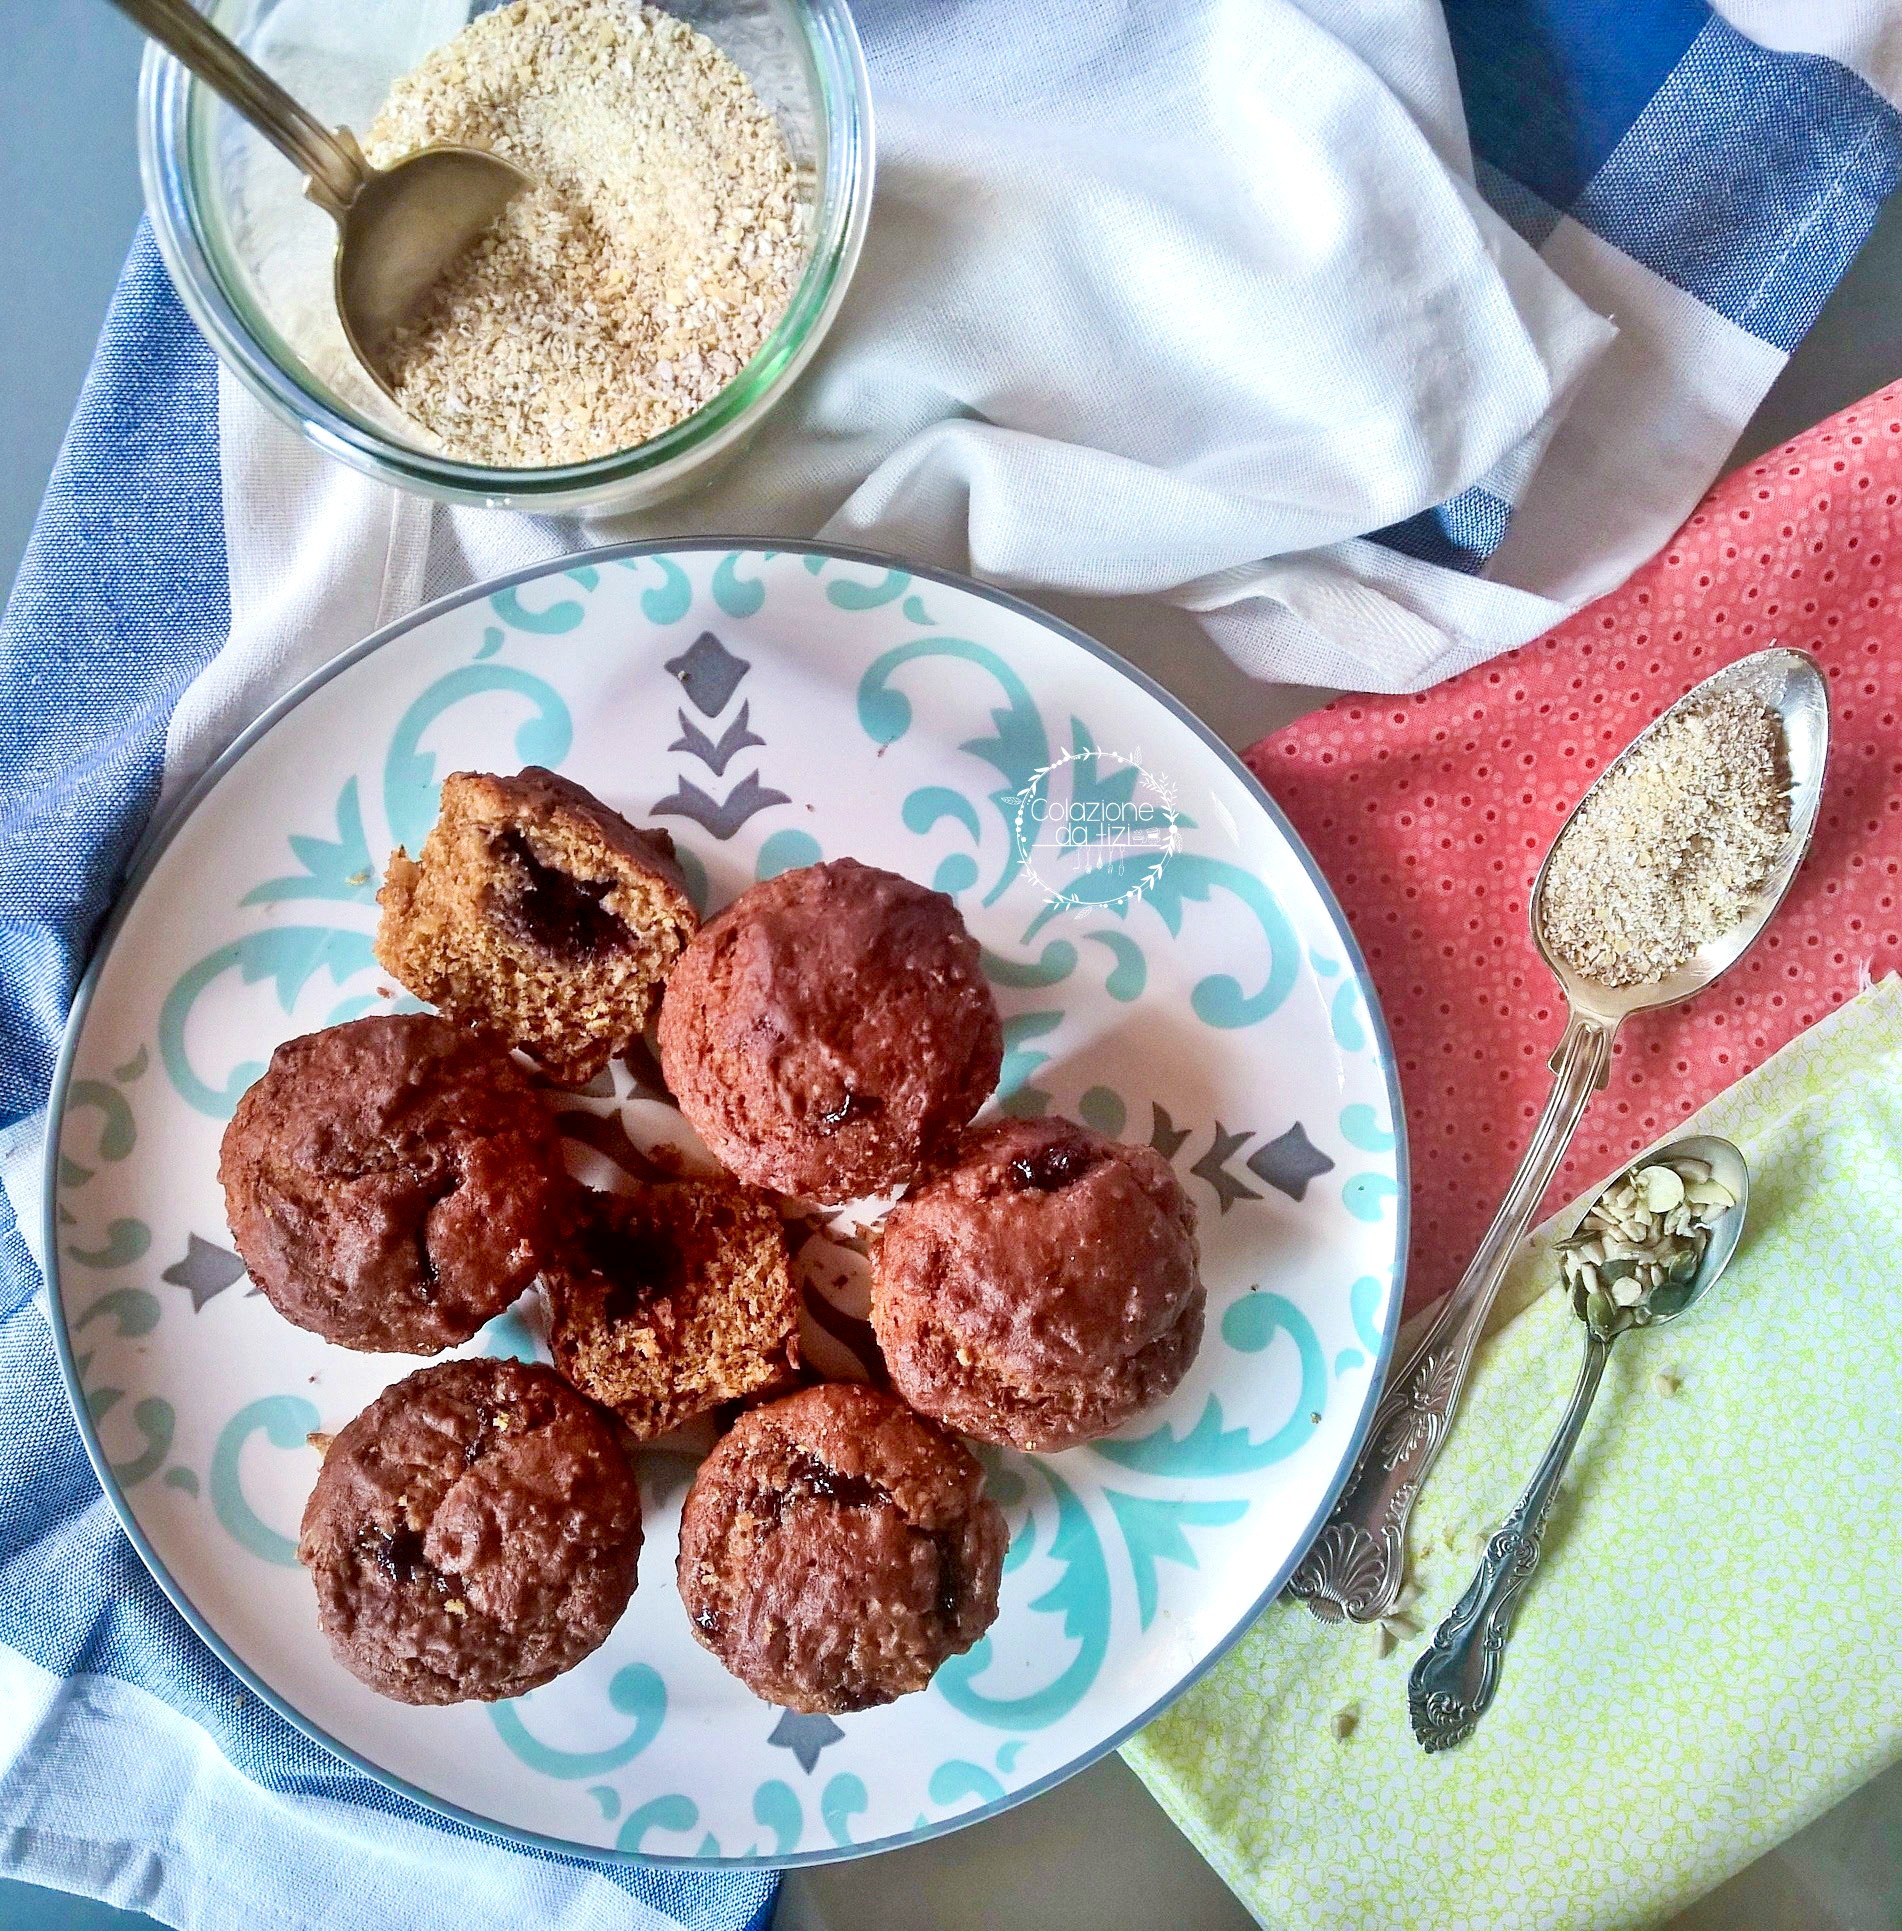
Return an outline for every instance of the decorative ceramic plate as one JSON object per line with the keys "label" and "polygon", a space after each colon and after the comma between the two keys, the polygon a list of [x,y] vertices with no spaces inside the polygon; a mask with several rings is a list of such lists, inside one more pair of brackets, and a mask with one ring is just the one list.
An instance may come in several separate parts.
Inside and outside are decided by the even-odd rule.
{"label": "decorative ceramic plate", "polygon": [[[47,1224],[68,1380],[102,1478],[143,1557],[198,1630],[252,1688],[319,1740],[397,1788],[475,1822],[571,1847],[707,1862],[820,1860],[917,1841],[1016,1802],[1084,1766],[1158,1711],[1216,1658],[1280,1586],[1331,1503],[1371,1412],[1397,1319],[1406,1202],[1393,1067],[1360,961],[1334,901],[1266,795],[1200,725],[1098,646],[1011,599],[862,555],[689,544],[598,553],[443,602],[343,655],[259,722],[195,791],[139,866],[80,999],[55,1090]],[[280,1040],[389,1004],[371,949],[379,873],[392,846],[419,847],[447,771],[555,766],[639,820],[668,826],[708,906],[781,869],[847,853],[951,892],[980,941],[1005,1019],[1004,1108],[1061,1111],[1165,1153],[1198,1207],[1210,1312],[1202,1352],[1174,1399],[1117,1438],[1048,1458],[986,1453],[990,1487],[1013,1527],[1000,1615],[989,1637],[913,1697],[838,1722],[759,1703],[693,1642],[671,1573],[692,1439],[641,1456],[648,1535],[634,1602],[607,1644],[572,1673],[512,1703],[417,1710],[378,1698],[331,1659],[293,1543],[317,1463],[307,1435],[337,1429],[413,1361],[334,1348],[284,1322],[250,1286],[231,1247],[215,1172],[223,1123]],[[600,1184],[686,1131],[633,1060],[566,1104],[577,1169]],[[816,1222],[799,1245],[808,1358],[832,1374],[860,1373],[871,1352],[862,1257]],[[473,1351],[527,1353],[540,1347],[533,1295],[478,1336]]]}

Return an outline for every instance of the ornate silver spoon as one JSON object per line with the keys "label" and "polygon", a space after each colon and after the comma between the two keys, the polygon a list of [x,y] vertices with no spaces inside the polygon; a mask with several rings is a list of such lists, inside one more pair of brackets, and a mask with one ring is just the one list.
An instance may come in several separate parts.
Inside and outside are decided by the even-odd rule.
{"label": "ornate silver spoon", "polygon": [[1585,795],[1586,799],[1665,720],[1720,693],[1745,688],[1760,696],[1780,717],[1789,765],[1789,828],[1785,847],[1747,915],[1663,980],[1614,990],[1583,977],[1549,944],[1544,913],[1550,850],[1532,887],[1529,911],[1533,940],[1569,1000],[1568,1024],[1551,1062],[1556,1082],[1517,1172],[1475,1258],[1399,1371],[1391,1376],[1372,1420],[1368,1440],[1335,1508],[1286,1588],[1324,1620],[1376,1621],[1393,1607],[1404,1580],[1406,1530],[1414,1499],[1442,1443],[1460,1395],[1471,1354],[1511,1257],[1528,1229],[1594,1092],[1605,1084],[1616,1030],[1631,1013],[1684,1000],[1708,986],[1748,948],[1775,912],[1808,847],[1820,803],[1829,732],[1826,685],[1819,667],[1806,653],[1775,647],[1737,660],[1697,686],[1635,740]]}
{"label": "ornate silver spoon", "polygon": [[[1412,1670],[1408,1686],[1409,1715],[1415,1735],[1429,1753],[1447,1749],[1467,1736],[1494,1699],[1504,1650],[1518,1602],[1539,1559],[1545,1520],[1590,1408],[1614,1342],[1630,1329],[1663,1325],[1690,1310],[1725,1272],[1741,1238],[1748,1202],[1749,1176],[1741,1151],[1725,1139],[1692,1135],[1646,1157],[1646,1166],[1687,1158],[1704,1162],[1734,1202],[1711,1219],[1690,1278],[1656,1287],[1637,1305],[1618,1305],[1578,1284],[1572,1290],[1574,1311],[1585,1327],[1584,1357],[1570,1404],[1551,1443],[1514,1509],[1490,1540],[1475,1577]],[[1599,1199],[1616,1190],[1616,1180]]]}

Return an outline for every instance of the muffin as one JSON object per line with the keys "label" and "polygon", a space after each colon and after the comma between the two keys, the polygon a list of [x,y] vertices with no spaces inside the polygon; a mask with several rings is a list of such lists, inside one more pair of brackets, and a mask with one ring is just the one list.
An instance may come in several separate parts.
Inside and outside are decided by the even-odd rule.
{"label": "muffin", "polygon": [[548,1368],[509,1360],[465,1359],[424,1368],[388,1389],[333,1439],[303,1515],[298,1555],[313,1575],[322,1630],[342,1665],[376,1692],[413,1705],[514,1697],[571,1668],[598,1647],[622,1614],[634,1589],[642,1534],[637,1482],[608,1422]]}
{"label": "muffin", "polygon": [[430,1355],[466,1340],[531,1284],[547,1252],[565,1178],[554,1116],[519,1067],[499,1048],[432,1014],[378,1014],[291,1040],[278,1047],[265,1074],[243,1094],[223,1137],[219,1169],[234,1243],[254,1281],[285,1318],[345,1347]]}
{"label": "muffin", "polygon": [[752,1184],[832,1203],[886,1190],[915,1176],[935,1146],[968,1122],[996,1084],[1003,1052],[999,1017],[973,941],[951,899],[889,872],[844,860],[786,872],[745,892],[694,939],[669,983],[658,1028],[663,1071],[685,1116],[721,1163]]}
{"label": "muffin", "polygon": [[990,1122],[965,1134],[951,1162],[908,1193],[886,1220],[874,1260],[871,1319],[894,1386],[916,1410],[983,1440],[1035,1451],[1057,1450],[1111,1432],[1171,1394],[1187,1370],[1201,1338],[1206,1297],[1198,1276],[1193,1209],[1166,1161],[1151,1149],[1125,1145],[1063,1118]]}
{"label": "muffin", "polygon": [[844,1713],[881,1704],[925,1686],[944,1659],[969,1649],[993,1622],[1007,1534],[1000,1510],[982,1494],[982,1472],[972,1453],[887,1394],[859,1385],[830,1384],[803,1391],[745,1414],[701,1466],[684,1505],[677,1570],[680,1594],[700,1642],[764,1701],[802,1712]]}
{"label": "muffin", "polygon": [[513,777],[461,771],[444,780],[438,819],[416,861],[399,848],[389,860],[374,951],[379,962],[419,999],[526,1052],[559,1084],[586,1084],[642,1032],[669,971],[699,924],[666,832],[638,830],[580,786],[537,766]]}
{"label": "muffin", "polygon": [[798,1301],[781,1218],[769,1200],[723,1177],[649,1183],[634,1194],[589,1194],[577,1230],[543,1275],[553,1309],[550,1342],[556,1366],[577,1389],[617,1414],[637,1437],[649,1440],[727,1401],[752,1395],[789,1378],[797,1362]]}

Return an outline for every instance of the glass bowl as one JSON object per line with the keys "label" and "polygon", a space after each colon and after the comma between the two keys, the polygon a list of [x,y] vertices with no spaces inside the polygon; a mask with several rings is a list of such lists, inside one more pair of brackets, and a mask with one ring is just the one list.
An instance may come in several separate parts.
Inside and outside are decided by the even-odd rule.
{"label": "glass bowl", "polygon": [[[873,190],[873,117],[863,55],[844,0],[677,0],[666,9],[708,35],[743,71],[778,119],[798,168],[806,223],[807,263],[786,312],[755,356],[711,401],[670,429],[629,450],[561,467],[504,470],[438,454],[354,362],[335,314],[330,282],[335,227],[303,194],[302,176],[213,94],[155,46],[147,52],[140,90],[140,154],[145,194],[159,247],[185,305],[225,365],[269,408],[338,460],[396,485],[447,500],[539,511],[640,507],[684,492],[754,429],[815,352],[842,303],[862,242]],[[323,120],[362,129],[370,123],[393,82],[495,0],[214,0],[206,11]]]}

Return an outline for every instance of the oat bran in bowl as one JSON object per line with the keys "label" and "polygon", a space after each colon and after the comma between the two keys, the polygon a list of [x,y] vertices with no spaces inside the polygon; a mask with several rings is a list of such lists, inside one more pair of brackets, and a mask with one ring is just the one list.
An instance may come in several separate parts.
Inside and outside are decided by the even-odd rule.
{"label": "oat bran in bowl", "polygon": [[397,346],[394,405],[354,364],[329,299],[330,222],[301,197],[301,180],[240,121],[155,49],[142,79],[141,153],[156,236],[187,307],[226,363],[266,404],[336,457],[386,480],[439,497],[539,510],[641,506],[680,493],[749,433],[809,360],[842,301],[870,209],[872,118],[862,59],[843,0],[739,0],[689,7],[693,24],[630,0],[520,0],[471,15],[471,0],[364,0],[344,14],[318,0],[221,0],[213,17],[323,113],[358,130],[379,163],[441,140],[487,147],[525,165],[538,179],[449,277]]}

